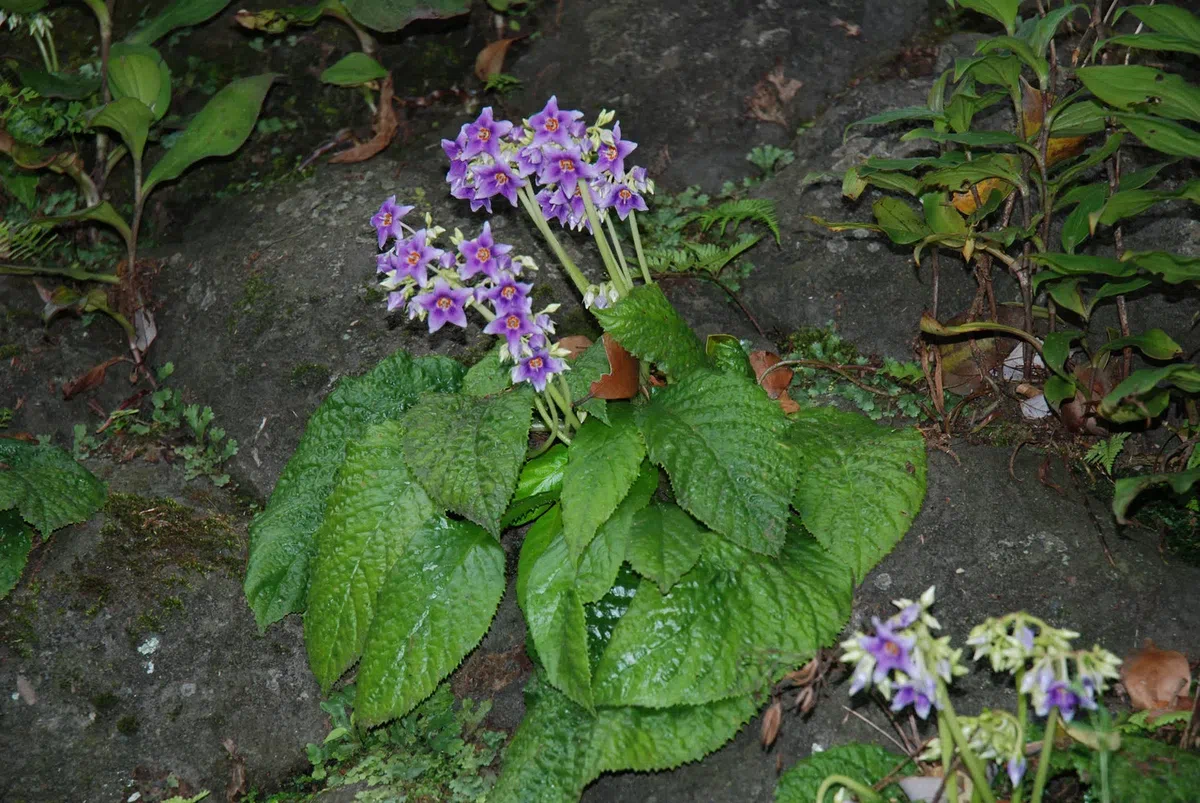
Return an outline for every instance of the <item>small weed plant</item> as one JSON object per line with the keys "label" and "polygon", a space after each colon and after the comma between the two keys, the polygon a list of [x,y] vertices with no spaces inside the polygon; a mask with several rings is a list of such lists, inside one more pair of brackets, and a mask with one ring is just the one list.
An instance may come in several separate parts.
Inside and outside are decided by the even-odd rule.
{"label": "small weed plant", "polygon": [[[414,209],[389,197],[371,220],[381,249],[376,261],[389,308],[425,322],[431,332],[476,318],[499,342],[480,362],[469,367],[443,357],[393,354],[364,376],[340,382],[313,415],[266,508],[253,522],[245,590],[260,627],[302,611],[311,668],[326,691],[356,666],[355,717],[368,729],[410,716],[487,632],[515,563],[516,591],[537,671],[526,687],[527,709],[488,801],[573,801],[602,772],[663,770],[699,758],[724,744],[755,714],[775,680],[834,639],[848,618],[854,585],[902,538],[923,503],[926,467],[923,437],[913,429],[886,429],[859,415],[815,406],[787,414],[757,381],[747,353],[734,337],[698,339],[657,286],[639,226],[654,187],[611,111],[590,123],[552,98],[542,110],[516,123],[495,118],[489,107],[444,145],[451,194],[481,211],[505,202],[524,211],[605,333],[597,343],[555,335],[556,304],[532,308],[538,264],[494,237],[488,223],[472,235],[436,226],[428,214],[419,229],[405,222]],[[568,255],[556,227],[591,239],[605,278],[593,280]],[[702,229],[742,214],[723,210]]]}

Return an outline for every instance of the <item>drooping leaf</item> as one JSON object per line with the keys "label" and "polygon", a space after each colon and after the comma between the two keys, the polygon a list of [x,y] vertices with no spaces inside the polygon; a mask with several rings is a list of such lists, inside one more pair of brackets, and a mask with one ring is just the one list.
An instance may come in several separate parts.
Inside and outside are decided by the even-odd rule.
{"label": "drooping leaf", "polygon": [[646,460],[642,466],[633,485],[614,513],[598,530],[596,535],[580,557],[576,579],[576,588],[585,605],[599,601],[609,592],[625,558],[636,514],[649,503],[659,484],[659,470]]}
{"label": "drooping leaf", "polygon": [[1188,53],[1194,55],[1200,55],[1200,40],[1194,40],[1168,34],[1149,33],[1120,35],[1114,36],[1104,41],[1104,45],[1111,47],[1125,47],[1144,50]]}
{"label": "drooping leaf", "polygon": [[1182,77],[1142,65],[1105,65],[1079,68],[1075,74],[1090,92],[1104,102],[1123,111],[1143,112],[1150,111],[1158,116],[1174,120],[1187,120],[1200,123],[1200,89]]}
{"label": "drooping leaf", "polygon": [[365,26],[374,30],[390,33],[401,29],[416,20],[446,18],[467,13],[469,6],[468,0],[344,0],[344,5],[356,21]]}
{"label": "drooping leaf", "polygon": [[408,540],[439,512],[405,466],[402,450],[404,429],[397,421],[385,421],[370,428],[360,440],[350,443],[335,486],[327,504],[324,519],[315,536],[317,544],[304,626],[310,666],[326,691],[360,656],[376,611],[376,595]]}
{"label": "drooping leaf", "polygon": [[924,438],[913,428],[894,429],[878,425],[860,414],[840,411],[831,407],[813,407],[802,410],[790,425],[789,437],[799,468],[799,479],[793,503],[807,528],[826,549],[848,567],[859,582],[905,535],[921,507],[926,487],[926,462]]}
{"label": "drooping leaf", "polygon": [[646,451],[646,447],[634,418],[632,406],[626,402],[608,406],[609,425],[597,420],[589,420],[577,431],[568,451],[569,458],[562,481],[562,515],[566,542],[572,556],[578,558],[596,533],[597,528],[611,516],[636,479]]}
{"label": "drooping leaf", "polygon": [[4,599],[18,583],[32,548],[32,530],[24,521],[16,508],[7,510],[0,510],[0,600]]}
{"label": "drooping leaf", "polygon": [[1119,191],[1110,196],[1103,207],[1088,216],[1089,226],[1094,230],[1097,225],[1111,226],[1124,219],[1138,215],[1159,203],[1175,200],[1186,200],[1200,205],[1200,179],[1186,182],[1175,190],[1161,191],[1142,189],[1127,189]]}
{"label": "drooping leaf", "polygon": [[777,554],[786,534],[789,504],[796,479],[795,462],[784,440],[787,422],[780,408],[758,385],[733,375],[698,369],[684,381],[659,391],[645,407],[639,408],[638,417],[651,460],[667,470],[679,505],[713,530],[748,549],[767,554]]}
{"label": "drooping leaf", "polygon": [[1138,334],[1114,339],[1102,345],[1096,353],[1112,352],[1119,351],[1127,347],[1136,348],[1148,357],[1157,360],[1167,360],[1182,356],[1183,348],[1177,343],[1163,330],[1155,328]]}
{"label": "drooping leaf", "polygon": [[160,183],[176,179],[190,166],[206,158],[228,155],[239,149],[253,130],[264,99],[276,75],[269,73],[234,81],[218,92],[191,121],[174,145],[152,168],[143,185],[143,194],[147,194]]}
{"label": "drooping leaf", "polygon": [[153,120],[153,112],[139,99],[132,97],[123,97],[108,103],[92,120],[92,125],[106,127],[117,132],[137,162],[141,161],[150,126]]}
{"label": "drooping leaf", "polygon": [[434,519],[412,536],[403,552],[395,561],[377,597],[376,614],[369,631],[357,679],[356,714],[360,723],[374,725],[407,713],[429,695],[486,633],[505,589],[505,550],[483,529],[468,522]]}
{"label": "drooping leaf", "polygon": [[362,52],[353,52],[345,56],[333,65],[325,69],[319,76],[319,80],[332,85],[348,87],[359,86],[374,81],[378,81],[387,77],[388,71],[379,62]]}
{"label": "drooping leaf", "polygon": [[1025,42],[1013,36],[1000,36],[983,40],[976,48],[976,52],[981,54],[1007,50],[1018,58],[1033,71],[1037,78],[1039,87],[1045,90],[1048,81],[1049,65],[1046,59],[1039,55]]}
{"label": "drooping leaf", "polygon": [[644,508],[634,516],[630,529],[630,534],[626,557],[635,571],[656,583],[662,593],[667,594],[678,580],[697,563],[706,540],[715,537],[674,503],[655,502]]}
{"label": "drooping leaf", "polygon": [[873,213],[879,226],[893,242],[903,245],[914,244],[933,233],[928,226],[921,215],[906,203],[896,198],[884,197],[875,201],[872,207]]}
{"label": "drooping leaf", "polygon": [[1033,261],[1044,266],[1061,275],[1072,276],[1104,275],[1118,277],[1127,277],[1136,274],[1136,268],[1133,264],[1106,257],[1078,254],[1045,253],[1033,256]]}
{"label": "drooping leaf", "polygon": [[126,40],[135,44],[150,45],[167,34],[177,29],[197,25],[213,17],[228,5],[231,0],[174,0],[152,20]]}
{"label": "drooping leaf", "polygon": [[1126,6],[1119,9],[1114,19],[1118,21],[1123,14],[1129,13],[1155,31],[1180,37],[1196,42],[1200,42],[1200,18],[1179,5],[1163,4],[1154,6],[1148,5]]}
{"label": "drooping leaf", "polygon": [[108,71],[108,84],[114,100],[129,97],[137,99],[150,109],[156,121],[162,119],[169,107],[171,98],[171,78],[169,68],[158,52],[148,45],[120,43],[113,45],[110,52]]}
{"label": "drooping leaf", "polygon": [[849,569],[826,552],[811,536],[796,528],[777,557],[758,555],[721,539],[708,539],[701,561],[664,596],[650,580],[642,581],[627,612],[620,620],[594,673],[593,690],[596,705],[638,705],[656,708],[717,701],[759,690],[772,670],[764,655],[783,654],[800,664],[837,635],[849,613],[853,581]]}
{"label": "drooping leaf", "polygon": [[441,507],[470,519],[499,537],[501,518],[513,493],[526,452],[533,400],[531,388],[525,386],[495,397],[476,398],[460,394],[427,395],[406,414],[404,421],[409,433],[404,442],[405,457],[411,469],[432,499]]}
{"label": "drooping leaf", "polygon": [[986,15],[998,21],[1012,34],[1015,30],[1015,22],[1020,0],[957,0],[959,5]]}
{"label": "drooping leaf", "polygon": [[1112,505],[1113,512],[1120,523],[1127,524],[1126,515],[1131,504],[1138,495],[1154,486],[1169,485],[1176,494],[1184,494],[1200,481],[1200,466],[1180,472],[1121,478],[1116,481]]}
{"label": "drooping leaf", "polygon": [[1200,281],[1200,257],[1191,257],[1163,251],[1151,251],[1147,252],[1129,252],[1123,255],[1124,260],[1133,262],[1138,268],[1153,274],[1169,284]]}
{"label": "drooping leaf", "polygon": [[250,525],[250,556],[243,588],[261,630],[289,613],[304,610],[309,584],[309,564],[316,551],[315,534],[322,521],[327,500],[334,488],[337,471],[344,462],[348,442],[359,439],[372,424],[400,417],[423,393],[457,391],[464,371],[461,365],[444,357],[413,358],[403,352],[396,352],[363,377],[343,380],[320,405],[308,421],[304,435],[280,477],[265,510]]}
{"label": "drooping leaf", "polygon": [[626,349],[640,359],[657,364],[663,372],[676,379],[707,362],[702,344],[663,294],[658,284],[636,286],[624,299],[609,308],[594,310],[597,318],[606,331]]}
{"label": "drooping leaf", "polygon": [[[1102,399],[1098,411],[1102,416],[1121,423],[1136,421],[1157,416],[1165,407],[1167,399],[1165,391],[1158,390],[1159,382],[1165,382],[1173,385],[1188,393],[1200,393],[1200,367],[1187,363],[1174,363],[1161,367],[1140,369],[1133,372]],[[1142,403],[1126,410],[1121,416],[1116,415],[1127,399],[1140,399]]]}
{"label": "drooping leaf", "polygon": [[1147,115],[1120,114],[1115,117],[1145,145],[1166,154],[1185,157],[1200,158],[1200,133],[1190,128],[1170,120]]}
{"label": "drooping leaf", "polygon": [[880,125],[909,120],[924,120],[937,121],[944,120],[944,115],[927,107],[908,107],[889,110],[851,123],[845,129],[844,139],[848,139],[850,129],[856,126]]}
{"label": "drooping leaf", "polygon": [[[814,753],[794,765],[783,773],[776,788],[774,800],[778,803],[813,803],[817,798],[817,792],[828,777],[834,775],[850,778],[869,787],[873,786],[897,769],[907,775],[917,771],[911,763],[904,764],[904,757],[875,745],[853,743],[842,745],[836,745],[826,750]],[[895,787],[889,787],[881,793],[886,798],[890,795],[901,795],[897,799],[908,799]]]}
{"label": "drooping leaf", "polygon": [[0,439],[0,511],[15,508],[26,522],[35,528],[44,539],[49,538],[54,531],[66,525],[84,521],[103,505],[106,498],[105,484],[63,450],[49,445],[32,444],[13,439]]}
{"label": "drooping leaf", "polygon": [[17,67],[16,72],[21,84],[34,90],[43,98],[60,98],[70,100],[83,100],[97,91],[100,85],[99,79],[76,74],[64,73],[53,73],[40,69],[28,67]]}
{"label": "drooping leaf", "polygon": [[1047,368],[1056,373],[1062,373],[1066,362],[1070,354],[1071,344],[1082,337],[1083,333],[1077,330],[1060,330],[1046,334],[1043,342],[1042,357]]}
{"label": "drooping leaf", "polygon": [[518,570],[517,593],[535,649],[550,682],[579,705],[592,710],[591,676],[583,601],[576,587],[577,561],[571,555],[565,540],[560,506],[555,505],[528,530],[521,550]]}
{"label": "drooping leaf", "polygon": [[754,370],[751,366],[749,356],[741,342],[736,336],[727,334],[714,334],[708,336],[705,342],[705,352],[719,370],[741,376],[750,379],[755,379]]}
{"label": "drooping leaf", "polygon": [[1046,57],[1049,45],[1063,21],[1078,11],[1087,11],[1087,7],[1082,4],[1067,4],[1060,8],[1051,10],[1034,25],[1029,37],[1029,46],[1035,54],[1042,58]]}
{"label": "drooping leaf", "polygon": [[98,204],[72,213],[38,218],[38,222],[53,223],[59,223],[74,220],[92,220],[108,224],[118,231],[127,242],[132,237],[132,233],[128,225],[112,205],[106,200]]}

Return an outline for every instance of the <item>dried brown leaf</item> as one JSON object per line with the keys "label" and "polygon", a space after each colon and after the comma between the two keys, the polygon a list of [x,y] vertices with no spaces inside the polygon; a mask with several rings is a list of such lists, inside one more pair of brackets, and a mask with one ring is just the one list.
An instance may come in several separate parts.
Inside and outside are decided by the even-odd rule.
{"label": "dried brown leaf", "polygon": [[230,780],[226,787],[226,798],[229,803],[238,803],[247,793],[246,759],[239,753],[232,738],[226,738],[222,742],[230,757],[232,764],[230,775]]}
{"label": "dried brown leaf", "polygon": [[762,746],[767,749],[773,744],[777,737],[782,723],[782,701],[777,698],[768,708],[763,717],[760,735]]}
{"label": "dried brown leaf", "polygon": [[831,19],[830,27],[840,28],[844,30],[847,37],[852,37],[856,38],[860,36],[862,31],[859,25],[835,17]]}
{"label": "dried brown leaf", "polygon": [[589,348],[594,343],[591,339],[582,335],[573,335],[564,337],[557,341],[557,346],[568,351],[567,359],[573,360]]}
{"label": "dried brown leaf", "polygon": [[1156,711],[1171,710],[1189,710],[1193,702],[1185,696],[1191,682],[1191,672],[1187,657],[1176,651],[1163,650],[1156,647],[1151,639],[1146,639],[1143,648],[1132,653],[1123,661],[1121,672],[1122,682],[1135,709]]}
{"label": "dried brown leaf", "polygon": [[489,77],[502,73],[504,62],[508,49],[518,38],[508,38],[498,40],[487,45],[477,55],[474,68],[474,74],[481,81],[486,81]]}
{"label": "dried brown leaf", "polygon": [[766,78],[774,87],[781,102],[786,103],[790,101],[803,86],[803,82],[795,79],[786,78],[781,63],[777,63],[776,67],[771,72],[767,74]]}
{"label": "dried brown leaf", "polygon": [[751,94],[746,100],[747,115],[755,119],[789,127],[787,118],[783,111],[782,106],[791,100],[803,85],[799,80],[785,78],[782,63],[777,63],[773,70],[766,74],[754,87]]}
{"label": "dried brown leaf", "polygon": [[754,351],[749,354],[749,361],[758,382],[772,399],[778,399],[786,393],[793,377],[793,371],[789,368],[782,368],[768,372],[766,371],[781,361],[780,356],[772,352],[762,351]]}
{"label": "dried brown leaf", "polygon": [[69,400],[80,393],[97,387],[104,381],[107,369],[113,365],[122,361],[123,357],[117,356],[95,366],[81,376],[69,381],[62,386],[63,400]]}
{"label": "dried brown leaf", "polygon": [[593,397],[608,400],[620,400],[632,398],[638,391],[639,369],[637,360],[609,335],[605,333],[603,340],[611,371],[590,385],[590,391]]}
{"label": "dried brown leaf", "polygon": [[399,123],[393,103],[394,89],[392,78],[390,74],[382,82],[378,104],[378,109],[373,129],[374,133],[372,139],[340,152],[330,159],[330,163],[355,163],[367,160],[384,150],[391,143],[399,129]]}

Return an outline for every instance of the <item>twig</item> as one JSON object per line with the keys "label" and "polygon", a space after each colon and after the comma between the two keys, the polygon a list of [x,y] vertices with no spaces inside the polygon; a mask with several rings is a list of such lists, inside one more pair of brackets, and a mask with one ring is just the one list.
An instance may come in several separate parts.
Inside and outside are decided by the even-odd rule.
{"label": "twig", "polygon": [[892,394],[865,384],[846,373],[846,369],[854,369],[875,371],[879,370],[872,366],[841,366],[817,360],[798,360],[783,360],[766,369],[759,378],[760,384],[765,376],[772,371],[786,367],[797,366],[816,368],[830,371],[838,375],[847,381],[872,394],[892,399]]}
{"label": "twig", "polygon": [[1026,439],[1017,444],[1010,456],[1008,463],[1009,472],[1012,479],[1019,484],[1024,482],[1015,476],[1014,463],[1017,456],[1022,447],[1033,441]]}
{"label": "twig", "polygon": [[847,706],[843,705],[842,708],[848,713],[856,717],[896,745],[899,749],[907,755],[912,755],[909,747],[901,742],[864,716],[856,711]]}
{"label": "twig", "polygon": [[679,280],[691,278],[698,278],[713,283],[723,290],[737,306],[762,338],[766,340],[771,340],[753,315],[744,304],[736,293],[714,276],[696,272],[684,274],[653,274],[654,281],[671,280]]}

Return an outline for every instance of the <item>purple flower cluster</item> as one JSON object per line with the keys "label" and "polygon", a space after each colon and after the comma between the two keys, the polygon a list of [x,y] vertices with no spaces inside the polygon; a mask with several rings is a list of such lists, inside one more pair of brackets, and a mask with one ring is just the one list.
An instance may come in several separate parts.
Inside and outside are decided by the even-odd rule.
{"label": "purple flower cluster", "polygon": [[[432,334],[448,323],[460,327],[467,326],[466,307],[473,306],[492,318],[483,331],[505,338],[505,354],[517,364],[512,370],[513,383],[526,381],[542,392],[551,376],[566,370],[566,364],[554,354],[548,337],[556,330],[549,314],[556,306],[534,314],[530,294],[534,285],[517,280],[525,269],[535,267],[529,258],[512,256],[512,246],[496,242],[486,222],[477,238],[467,240],[456,233],[454,251],[440,249],[433,244],[444,230],[432,226],[427,216],[427,228],[415,230],[400,221],[413,207],[397,206],[394,195],[385,201],[371,221],[377,232],[380,248],[394,239],[390,248],[377,256],[377,271],[384,276],[382,284],[388,291],[388,310],[407,309],[410,318],[425,319]],[[470,145],[483,148],[490,139],[486,128],[477,128],[471,136]]]}
{"label": "purple flower cluster", "polygon": [[638,145],[622,138],[619,121],[606,128],[612,113],[603,113],[595,126],[585,125],[582,112],[561,110],[553,95],[543,109],[518,126],[508,121],[494,119],[491,107],[485,108],[474,122],[463,126],[456,140],[442,140],[442,147],[451,163],[447,177],[453,197],[470,200],[472,211],[486,209],[490,214],[492,199],[499,195],[518,206],[518,191],[536,181],[536,200],[544,217],[574,229],[591,228],[586,215],[583,194],[586,190],[598,210],[612,209],[623,221],[632,210],[645,211],[647,207],[643,195],[654,190],[643,167],[626,168],[625,160]]}
{"label": "purple flower cluster", "polygon": [[1029,694],[1036,714],[1040,716],[1047,716],[1052,708],[1057,708],[1063,720],[1071,722],[1078,708],[1094,711],[1097,707],[1097,692],[1105,686],[1105,679],[1097,673],[1080,671],[1078,681],[1071,684],[1064,662],[1045,658],[1026,673],[1020,689],[1021,693]]}

